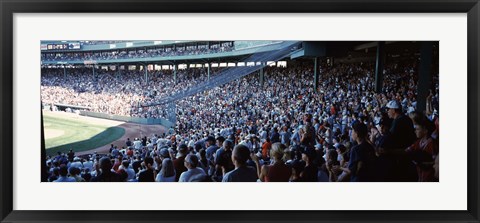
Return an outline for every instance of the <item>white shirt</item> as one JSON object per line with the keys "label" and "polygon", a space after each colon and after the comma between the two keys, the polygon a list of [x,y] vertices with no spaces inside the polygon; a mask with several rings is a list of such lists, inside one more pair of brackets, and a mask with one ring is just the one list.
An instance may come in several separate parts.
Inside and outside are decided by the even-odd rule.
{"label": "white shirt", "polygon": [[83,165],[80,161],[76,161],[76,162],[71,163],[70,167],[75,167],[81,170],[83,169]]}
{"label": "white shirt", "polygon": [[127,181],[135,179],[136,175],[135,176],[135,171],[131,168],[124,168],[124,169],[128,176],[127,179]]}
{"label": "white shirt", "polygon": [[142,146],[142,142],[140,141],[134,141],[134,148],[136,149],[140,149]]}

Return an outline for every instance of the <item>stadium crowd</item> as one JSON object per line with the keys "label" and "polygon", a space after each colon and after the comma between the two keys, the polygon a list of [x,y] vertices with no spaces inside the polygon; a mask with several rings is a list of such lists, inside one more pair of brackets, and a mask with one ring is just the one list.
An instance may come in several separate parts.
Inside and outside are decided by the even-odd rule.
{"label": "stadium crowd", "polygon": [[92,60],[96,61],[103,60],[129,59],[140,58],[163,57],[174,56],[178,56],[197,55],[217,53],[228,52],[235,50],[233,43],[229,42],[219,44],[190,47],[185,46],[179,47],[174,47],[148,48],[128,50],[122,49],[124,50],[95,52],[69,52],[41,53],[41,61],[87,61]]}
{"label": "stadium crowd", "polygon": [[[252,181],[273,182],[279,181],[302,182],[313,182],[374,181],[389,182],[438,181],[439,100],[438,83],[438,73],[434,76],[425,114],[416,111],[417,64],[399,63],[386,65],[382,93],[375,93],[373,63],[337,64],[331,67],[322,64],[319,79],[319,92],[314,92],[312,64],[305,62],[290,63],[287,68],[269,67],[265,69],[265,82],[261,85],[258,75],[252,74],[199,94],[177,101],[177,122],[173,130],[143,138],[127,139],[124,145],[112,145],[108,154],[92,154],[88,156],[75,156],[74,152],[48,157],[46,161],[49,168],[49,181],[75,181],[182,182],[199,181],[248,182]],[[96,79],[86,70],[64,78],[61,71],[42,69],[42,101],[46,103],[70,103],[91,107],[96,111],[124,115],[159,118],[165,116],[165,107],[159,106],[145,108],[137,105],[150,103],[206,80],[205,70],[200,69],[187,69],[178,73],[176,82],[169,73],[155,73],[148,84],[141,79],[143,72],[133,71],[117,77],[112,72],[99,73]]]}

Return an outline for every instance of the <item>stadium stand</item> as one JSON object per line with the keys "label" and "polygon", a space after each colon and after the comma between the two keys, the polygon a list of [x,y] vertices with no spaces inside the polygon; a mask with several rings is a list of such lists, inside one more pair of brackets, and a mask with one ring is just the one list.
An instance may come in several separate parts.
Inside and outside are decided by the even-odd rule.
{"label": "stadium stand", "polygon": [[[263,181],[317,182],[368,181],[393,182],[406,181],[439,181],[433,165],[438,153],[439,129],[439,85],[438,72],[433,75],[425,113],[417,113],[418,60],[406,60],[386,62],[383,80],[383,92],[375,92],[375,64],[371,62],[320,64],[319,91],[315,92],[313,64],[312,60],[288,60],[287,67],[267,66],[264,70],[264,81],[259,81],[260,73],[256,72],[206,91],[192,95],[176,101],[176,121],[174,130],[149,136],[143,145],[137,147],[125,140],[126,149],[122,151],[114,148],[107,154],[91,154],[80,157],[73,153],[46,157],[50,182],[65,178],[64,169],[68,167],[69,175],[78,181],[127,181],[132,182],[155,181],[179,181],[178,177],[183,173],[182,182],[187,180],[210,182]],[[87,107],[96,112],[135,117],[154,118],[168,118],[167,105],[145,106],[214,78],[224,68],[211,68],[209,77],[206,68],[190,68],[177,71],[174,79],[172,70],[148,71],[149,81],[143,79],[144,71],[134,70],[124,70],[120,76],[116,71],[101,70],[93,77],[89,68],[72,68],[65,77],[63,69],[53,68],[42,68],[41,95],[43,104],[68,104]],[[103,59],[125,57],[137,58],[167,55],[151,51],[140,55],[124,53],[106,55]],[[173,55],[196,54],[207,54],[211,51],[198,50],[185,52],[175,51]],[[58,57],[41,57],[45,60],[68,60],[77,58],[62,55]],[[99,59],[97,55],[76,55],[86,59]],[[227,44],[221,51],[233,50]]]}

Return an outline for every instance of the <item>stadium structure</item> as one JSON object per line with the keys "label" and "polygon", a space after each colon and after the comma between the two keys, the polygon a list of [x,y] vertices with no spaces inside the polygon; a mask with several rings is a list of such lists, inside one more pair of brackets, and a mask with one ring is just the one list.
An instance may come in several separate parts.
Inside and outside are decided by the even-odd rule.
{"label": "stadium structure", "polygon": [[[259,82],[263,84],[264,78],[264,68],[268,66],[281,66],[291,62],[306,60],[313,60],[314,82],[314,88],[316,92],[319,86],[318,77],[321,73],[320,62],[332,66],[336,61],[344,63],[365,62],[375,62],[375,88],[377,92],[382,92],[382,71],[386,60],[411,59],[422,59],[423,65],[419,73],[418,98],[419,106],[423,106],[427,96],[431,81],[431,67],[426,65],[432,61],[433,51],[438,49],[438,42],[404,42],[382,41],[378,42],[313,41],[163,41],[41,41],[41,68],[63,69],[65,77],[71,69],[86,68],[91,69],[91,74],[94,78],[100,69],[114,71],[120,77],[125,70],[137,70],[145,72],[142,81],[149,83],[149,72],[157,70],[173,70],[172,77],[175,82],[178,70],[201,68],[206,69],[208,78],[206,82],[192,88],[181,90],[175,94],[150,103],[139,103],[137,107],[145,107],[163,105],[169,115],[167,119],[158,119],[123,117],[106,114],[99,114],[88,110],[92,108],[71,104],[42,104],[42,106],[55,106],[61,110],[68,109],[75,109],[82,115],[149,124],[159,124],[169,127],[175,126],[175,101],[221,85],[249,74],[259,73]],[[222,69],[215,78],[210,79],[210,71],[213,67]],[[419,107],[420,111],[426,108]]]}
{"label": "stadium structure", "polygon": [[[41,41],[42,136],[42,181],[66,180],[66,165],[79,165],[72,172],[85,171],[96,181],[103,177],[91,169],[93,164],[105,163],[105,173],[110,173],[108,163],[115,164],[113,168],[116,172],[123,161],[129,162],[137,175],[153,169],[138,167],[154,159],[158,162],[170,158],[175,161],[176,182],[184,170],[182,158],[188,155],[201,157],[205,152],[202,181],[229,181],[228,173],[218,168],[222,165],[232,171],[232,167],[214,158],[224,139],[236,146],[243,145],[254,154],[266,165],[276,158],[272,154],[273,144],[284,146],[293,160],[305,165],[306,159],[317,165],[310,177],[301,176],[300,182],[322,181],[320,174],[329,174],[329,181],[437,181],[432,164],[438,155],[439,65],[439,41],[287,41],[269,40],[247,41],[243,40],[205,41],[144,40],[132,41],[77,41]],[[369,176],[357,178],[345,161],[337,163],[348,169],[337,179],[332,172],[326,173],[323,164],[337,160],[339,156],[349,159],[356,151],[352,146],[359,142],[352,135],[359,130],[371,143]],[[129,176],[117,171],[122,177],[114,180],[139,182],[155,180],[151,177]],[[428,138],[431,145],[419,154],[415,148],[419,141]],[[373,170],[377,159],[386,159],[390,163],[377,169],[391,168],[384,172]],[[419,162],[429,164],[427,170],[415,169]],[[287,173],[282,181],[298,181],[294,176]],[[259,172],[252,179],[266,180]],[[291,162],[282,159],[289,168],[295,168]],[[235,156],[227,155],[223,160],[231,160]],[[156,172],[162,166],[156,162]],[[381,152],[393,145],[388,152]],[[59,177],[55,170],[62,171]],[[46,134],[49,130],[47,147]],[[407,150],[414,151],[409,156]]]}

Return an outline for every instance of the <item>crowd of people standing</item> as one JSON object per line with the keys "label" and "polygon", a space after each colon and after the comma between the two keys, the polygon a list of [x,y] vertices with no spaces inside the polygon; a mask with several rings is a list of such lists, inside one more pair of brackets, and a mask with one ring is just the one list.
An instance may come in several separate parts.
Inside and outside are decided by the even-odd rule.
{"label": "crowd of people standing", "polygon": [[[50,181],[118,181],[141,182],[149,181],[168,182],[212,181],[217,182],[272,182],[276,181],[307,182],[377,181],[388,182],[438,181],[439,133],[439,109],[438,74],[433,75],[426,113],[416,111],[417,63],[386,64],[382,93],[374,92],[374,73],[373,64],[366,63],[350,64],[339,64],[321,67],[318,90],[314,91],[313,64],[301,61],[284,67],[266,67],[263,81],[259,81],[259,75],[255,73],[207,91],[177,101],[177,123],[171,131],[133,140],[127,139],[124,145],[113,145],[109,154],[92,154],[86,158],[62,153],[48,158]],[[144,117],[163,118],[167,115],[163,106],[142,107],[138,105],[145,104],[208,80],[204,69],[188,69],[178,73],[175,81],[170,73],[159,72],[153,75],[149,83],[143,82],[141,72],[132,71],[119,77],[107,72],[98,75],[97,79],[79,72],[64,79],[60,72],[49,70],[42,74],[42,101],[48,103],[76,103],[91,107],[100,112]]]}

